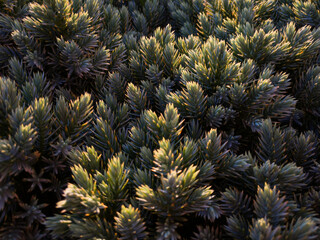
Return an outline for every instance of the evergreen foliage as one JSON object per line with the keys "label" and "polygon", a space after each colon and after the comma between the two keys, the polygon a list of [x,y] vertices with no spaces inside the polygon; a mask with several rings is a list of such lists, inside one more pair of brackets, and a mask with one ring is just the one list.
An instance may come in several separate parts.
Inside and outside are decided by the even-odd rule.
{"label": "evergreen foliage", "polygon": [[302,0],[128,0],[0,0],[0,239],[171,239],[273,239],[320,239],[320,234],[320,44],[320,1]]}

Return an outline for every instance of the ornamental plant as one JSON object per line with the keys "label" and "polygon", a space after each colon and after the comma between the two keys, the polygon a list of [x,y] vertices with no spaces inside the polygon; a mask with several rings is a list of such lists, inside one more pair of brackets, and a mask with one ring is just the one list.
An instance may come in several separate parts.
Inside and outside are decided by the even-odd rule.
{"label": "ornamental plant", "polygon": [[31,239],[155,239],[168,240],[191,239],[236,239],[269,240],[320,239],[320,124],[320,66],[320,2],[308,0],[169,0],[0,0],[0,239],[26,240]]}

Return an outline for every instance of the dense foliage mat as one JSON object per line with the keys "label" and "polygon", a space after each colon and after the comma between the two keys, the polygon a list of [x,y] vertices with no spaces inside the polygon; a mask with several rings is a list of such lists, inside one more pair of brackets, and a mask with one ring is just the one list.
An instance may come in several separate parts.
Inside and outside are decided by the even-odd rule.
{"label": "dense foliage mat", "polygon": [[115,1],[101,0],[0,0],[0,239],[173,239],[236,239],[271,240],[320,239],[320,0],[158,0]]}

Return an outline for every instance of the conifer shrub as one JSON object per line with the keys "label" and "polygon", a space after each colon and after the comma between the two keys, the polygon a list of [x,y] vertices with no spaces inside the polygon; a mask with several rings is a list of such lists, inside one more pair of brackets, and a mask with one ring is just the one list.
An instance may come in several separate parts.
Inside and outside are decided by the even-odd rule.
{"label": "conifer shrub", "polygon": [[0,239],[216,239],[320,239],[320,233],[320,101],[320,69],[319,64],[320,42],[320,5],[319,1],[301,0],[288,1],[264,0],[129,0],[0,0]]}

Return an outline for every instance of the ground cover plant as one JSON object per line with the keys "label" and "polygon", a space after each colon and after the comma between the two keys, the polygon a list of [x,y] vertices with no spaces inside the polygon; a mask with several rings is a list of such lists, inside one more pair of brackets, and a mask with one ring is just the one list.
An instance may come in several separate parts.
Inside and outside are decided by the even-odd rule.
{"label": "ground cover plant", "polygon": [[171,239],[236,239],[271,240],[320,239],[320,234],[320,15],[320,0],[132,0],[0,0],[0,239]]}

